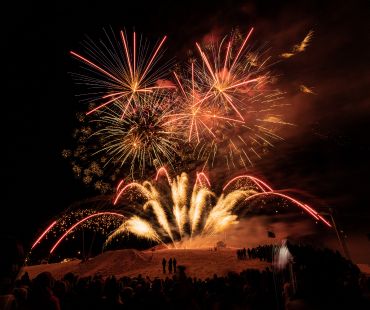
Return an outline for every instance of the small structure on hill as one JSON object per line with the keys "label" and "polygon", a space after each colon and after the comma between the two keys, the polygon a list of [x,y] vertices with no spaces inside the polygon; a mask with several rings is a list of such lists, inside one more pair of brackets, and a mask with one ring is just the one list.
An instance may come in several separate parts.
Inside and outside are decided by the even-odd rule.
{"label": "small structure on hill", "polygon": [[217,242],[215,247],[218,249],[221,249],[226,248],[226,243],[222,241],[219,241]]}

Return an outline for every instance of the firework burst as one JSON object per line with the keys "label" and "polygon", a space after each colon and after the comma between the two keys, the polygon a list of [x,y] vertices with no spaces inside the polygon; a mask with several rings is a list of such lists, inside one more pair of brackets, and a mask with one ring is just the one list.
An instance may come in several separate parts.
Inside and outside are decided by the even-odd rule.
{"label": "firework burst", "polygon": [[[169,121],[173,111],[168,98],[151,94],[146,95],[135,98],[135,108],[131,108],[126,112],[125,102],[119,101],[99,114],[97,121],[102,128],[93,134],[101,140],[102,146],[96,153],[103,153],[108,159],[106,165],[113,161],[116,166],[121,167],[128,163],[132,177],[136,171],[140,171],[140,176],[143,176],[147,165],[151,167],[158,165],[171,164],[173,160],[178,154],[178,144],[182,139],[182,135],[181,126],[175,122]],[[121,117],[122,113],[126,114],[126,117]]]}
{"label": "firework burst", "polygon": [[109,36],[106,32],[106,39],[95,44],[91,39],[83,43],[85,56],[73,51],[70,52],[72,56],[82,62],[85,73],[81,74],[74,74],[79,83],[88,88],[89,92],[83,97],[95,106],[85,114],[91,114],[119,100],[124,101],[126,108],[122,110],[122,118],[130,105],[137,103],[136,98],[159,89],[165,89],[174,87],[157,83],[166,75],[169,64],[159,65],[160,59],[162,55],[162,47],[167,37],[165,36],[158,42],[152,51],[148,42],[141,37],[137,38],[136,32],[133,32],[131,44],[127,35],[124,31],[120,31],[118,39],[114,34]]}
{"label": "firework burst", "polygon": [[259,158],[273,146],[275,142],[283,139],[276,133],[282,125],[289,125],[281,119],[278,111],[281,106],[277,102],[284,96],[280,90],[271,88],[275,80],[270,72],[271,62],[265,51],[247,46],[253,29],[243,38],[237,31],[218,43],[203,47],[197,43],[196,45],[199,57],[192,60],[186,72],[182,74],[174,74],[175,80],[179,87],[182,106],[182,110],[177,117],[187,124],[187,141],[193,143],[197,158],[212,166],[215,159],[221,155],[226,161],[228,167],[245,167],[252,166],[255,159]]}
{"label": "firework burst", "polygon": [[125,103],[119,100],[102,111],[97,111],[86,124],[86,116],[81,115],[82,126],[75,131],[75,139],[78,144],[74,150],[64,150],[62,155],[71,160],[73,170],[77,178],[82,179],[85,184],[92,185],[102,193],[111,192],[119,179],[123,177],[133,180],[155,172],[160,167],[166,165],[173,167],[182,157],[183,149],[179,148],[184,139],[184,131],[183,124],[179,122],[173,117],[174,111],[172,96],[156,92],[152,92],[135,98],[135,107],[131,107],[125,112],[126,116],[122,119],[121,115],[126,108]]}

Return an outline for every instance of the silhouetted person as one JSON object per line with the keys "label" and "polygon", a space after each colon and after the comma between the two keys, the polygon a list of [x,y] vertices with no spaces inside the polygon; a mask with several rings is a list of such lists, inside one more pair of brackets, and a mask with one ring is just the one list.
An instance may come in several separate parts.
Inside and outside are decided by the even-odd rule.
{"label": "silhouetted person", "polygon": [[50,272],[42,272],[35,278],[32,284],[32,288],[30,296],[30,309],[35,310],[60,310],[60,303],[58,297],[54,294],[53,290],[54,284],[54,279]]}
{"label": "silhouetted person", "polygon": [[164,257],[162,260],[163,273],[166,273],[166,260]]}
{"label": "silhouetted person", "polygon": [[22,275],[21,280],[22,284],[25,285],[30,286],[31,283],[28,272],[26,272]]}
{"label": "silhouetted person", "polygon": [[173,267],[174,273],[176,273],[177,263],[176,258],[173,258],[172,264],[173,262]]}
{"label": "silhouetted person", "polygon": [[168,267],[169,273],[172,273],[172,258],[170,258],[168,262]]}
{"label": "silhouetted person", "polygon": [[17,275],[21,268],[24,262],[24,255],[23,248],[21,244],[17,239],[13,237],[0,234],[1,253],[0,258],[0,309],[14,309],[16,306],[16,301],[14,295],[12,294],[13,288]]}
{"label": "silhouetted person", "polygon": [[123,305],[120,295],[120,289],[119,284],[117,280],[114,276],[110,276],[112,277],[106,279],[104,288],[105,296],[106,297],[103,303],[102,308],[105,309],[110,309],[115,310],[122,309],[122,303]]}

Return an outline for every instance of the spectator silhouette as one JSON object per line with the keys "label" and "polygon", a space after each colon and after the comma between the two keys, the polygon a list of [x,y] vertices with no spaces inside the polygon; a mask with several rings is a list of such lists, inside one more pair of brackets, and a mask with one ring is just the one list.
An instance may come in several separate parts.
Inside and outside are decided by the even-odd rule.
{"label": "spectator silhouette", "polygon": [[22,275],[21,280],[21,282],[23,285],[30,286],[31,283],[28,272],[26,272]]}
{"label": "spectator silhouette", "polygon": [[176,273],[177,263],[176,258],[173,258],[172,264],[173,262],[173,267],[174,273]]}
{"label": "spectator silhouette", "polygon": [[1,251],[0,260],[0,309],[12,309],[9,307],[15,307],[15,298],[12,292],[13,286],[15,282],[17,275],[20,270],[23,263],[24,255],[23,248],[21,244],[17,239],[13,237],[0,234]]}
{"label": "spectator silhouette", "polygon": [[122,308],[122,301],[120,295],[120,289],[119,284],[117,280],[114,276],[110,276],[112,277],[107,278],[105,282],[104,293],[105,291],[105,299],[103,305],[103,309],[112,309],[117,310]]}
{"label": "spectator silhouette", "polygon": [[54,279],[50,272],[42,272],[34,280],[30,297],[30,309],[41,310],[59,310],[61,309],[59,300],[53,292],[54,283]]}
{"label": "spectator silhouette", "polygon": [[163,257],[162,262],[163,273],[166,273],[166,259],[164,258]]}
{"label": "spectator silhouette", "polygon": [[172,273],[172,258],[170,258],[168,262],[168,267],[169,273]]}
{"label": "spectator silhouette", "polygon": [[243,249],[241,249],[237,250],[237,258],[240,260],[245,260],[247,258],[247,254],[246,254],[247,252],[245,248]]}

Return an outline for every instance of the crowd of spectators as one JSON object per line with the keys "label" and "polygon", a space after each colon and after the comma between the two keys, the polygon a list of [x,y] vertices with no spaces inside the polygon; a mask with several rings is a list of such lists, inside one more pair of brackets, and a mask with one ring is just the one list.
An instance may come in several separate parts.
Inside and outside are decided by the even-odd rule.
{"label": "crowd of spectators", "polygon": [[[370,277],[362,274],[358,266],[342,256],[338,251],[333,251],[327,248],[317,248],[301,244],[292,244],[288,243],[287,246],[293,258],[292,268],[296,282],[296,288],[295,297],[309,300],[314,304],[319,305],[323,308],[329,309],[332,305],[336,305],[337,309],[370,309]],[[363,308],[361,303],[366,301],[363,299],[367,297],[367,307]]]}
{"label": "crowd of spectators", "polygon": [[268,269],[261,271],[252,269],[237,273],[230,273],[224,277],[214,276],[207,279],[199,279],[186,276],[185,267],[180,265],[177,273],[171,277],[151,279],[140,275],[132,278],[128,277],[117,278],[113,276],[104,279],[100,276],[80,278],[71,273],[67,274],[60,280],[55,280],[49,272],[43,272],[31,281],[28,276],[24,276],[17,282],[17,286],[14,291],[18,304],[17,310],[39,310],[48,309],[52,310],[103,309],[144,309],[149,307],[153,309],[270,309],[276,309],[278,300],[276,300],[272,270]]}
{"label": "crowd of spectators", "polygon": [[175,273],[166,275],[161,278],[151,278],[144,276],[118,278],[111,276],[104,278],[98,275],[82,278],[69,272],[61,279],[55,280],[49,272],[43,272],[31,280],[27,273],[17,280],[13,293],[16,302],[12,310],[36,310],[113,309],[142,309],[150,307],[152,309],[270,309],[369,309],[370,280],[360,273],[357,267],[338,253],[327,249],[319,249],[305,245],[294,245],[288,243],[287,246],[293,258],[283,271],[274,267],[274,258],[277,246],[269,245],[238,251],[236,259],[256,259],[272,262],[271,266],[263,270],[247,269],[239,273],[231,272],[224,276],[215,276],[205,279],[187,276],[185,266],[178,265]]}
{"label": "crowd of spectators", "polygon": [[254,259],[258,259],[261,261],[272,262],[273,258],[273,254],[275,249],[275,245],[261,245],[263,246],[258,246],[254,248],[249,248],[247,249],[245,248],[237,250],[237,258],[240,260]]}

